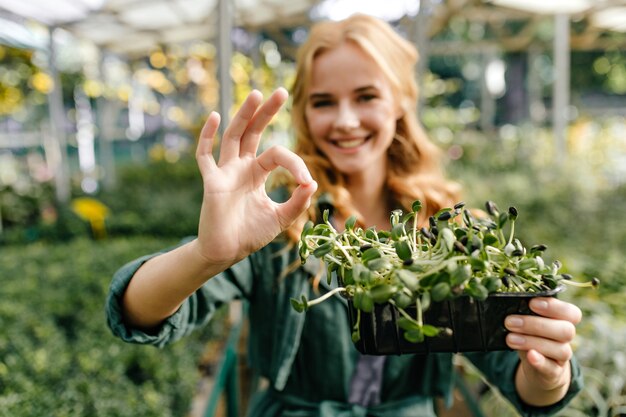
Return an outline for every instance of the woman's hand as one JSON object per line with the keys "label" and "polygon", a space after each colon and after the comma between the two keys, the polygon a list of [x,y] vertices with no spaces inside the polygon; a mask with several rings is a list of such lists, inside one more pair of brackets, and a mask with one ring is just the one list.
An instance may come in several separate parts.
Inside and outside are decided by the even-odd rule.
{"label": "woman's hand", "polygon": [[[220,121],[219,115],[214,112],[209,116],[201,132],[195,156],[203,179],[204,192],[199,224],[197,246],[203,258],[213,265],[230,265],[266,245],[290,225],[309,206],[311,198],[317,187],[302,159],[285,147],[273,146],[257,156],[257,152],[262,133],[288,97],[287,91],[281,88],[273,93],[264,104],[260,91],[251,92],[225,131],[221,142],[219,158],[215,160],[212,154],[213,143]],[[279,204],[271,200],[266,193],[265,184],[269,174],[278,167],[286,168],[299,184],[288,201]]]}
{"label": "woman's hand", "polygon": [[575,325],[579,323],[582,317],[581,310],[575,305],[550,297],[539,297],[531,300],[530,305],[531,310],[540,316],[522,315],[511,315],[506,318],[505,325],[510,332],[507,336],[507,343],[509,347],[518,351],[521,361],[516,376],[516,387],[521,398],[528,404],[538,406],[550,405],[559,401],[568,390],[571,378],[570,360],[572,356],[571,343],[576,334]]}

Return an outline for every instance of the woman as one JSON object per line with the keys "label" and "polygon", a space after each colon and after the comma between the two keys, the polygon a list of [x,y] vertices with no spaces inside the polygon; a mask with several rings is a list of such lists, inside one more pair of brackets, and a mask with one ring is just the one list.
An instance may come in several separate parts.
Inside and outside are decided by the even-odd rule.
{"label": "woman", "polygon": [[[205,187],[197,237],[167,252],[146,256],[123,267],[114,277],[107,305],[108,321],[115,334],[130,342],[166,345],[207,322],[218,306],[237,297],[249,300],[249,359],[252,367],[269,380],[269,388],[256,396],[249,412],[253,416],[330,416],[335,415],[434,416],[432,397],[441,396],[450,402],[452,389],[452,358],[450,354],[373,357],[360,355],[352,345],[345,301],[338,296],[300,315],[292,309],[289,299],[304,294],[311,298],[331,288],[320,278],[320,265],[308,262],[300,268],[295,243],[306,220],[319,220],[320,208],[331,208],[333,223],[338,226],[355,213],[361,225],[389,229],[389,211],[401,207],[408,211],[415,198],[424,202],[422,223],[431,214],[458,201],[458,187],[444,179],[439,169],[437,150],[421,131],[415,115],[417,91],[413,73],[418,53],[385,23],[371,17],[356,15],[343,21],[316,24],[299,53],[296,79],[293,89],[293,120],[297,138],[295,153],[276,146],[256,156],[262,131],[287,98],[286,90],[278,89],[263,103],[259,92],[251,93],[224,133],[217,162],[210,153],[220,116],[212,112],[201,133],[196,154]],[[509,316],[505,323],[510,332],[506,341],[514,351],[466,354],[524,416],[550,415],[564,406],[580,390],[581,378],[570,345],[582,313],[577,307],[556,299],[537,298],[530,305],[539,316]],[[278,203],[268,197],[264,188],[270,172],[281,166],[290,174],[286,185],[277,190]]]}

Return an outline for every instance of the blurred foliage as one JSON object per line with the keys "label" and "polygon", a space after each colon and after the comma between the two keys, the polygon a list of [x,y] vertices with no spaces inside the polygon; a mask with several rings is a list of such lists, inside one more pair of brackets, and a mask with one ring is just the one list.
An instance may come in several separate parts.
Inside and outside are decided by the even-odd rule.
{"label": "blurred foliage", "polygon": [[0,252],[3,279],[0,291],[0,329],[0,416],[14,417],[27,416],[159,416],[186,416],[199,377],[198,364],[208,338],[221,334],[223,321],[215,320],[211,325],[179,342],[163,349],[127,344],[113,337],[105,324],[104,303],[112,274],[125,262],[144,254],[174,244],[174,240],[135,238],[94,242],[88,239],[81,238],[63,245],[41,243],[3,248]]}
{"label": "blurred foliage", "polygon": [[[0,120],[9,116],[13,118],[20,123],[29,126],[43,122],[48,115],[48,101],[47,94],[54,88],[54,80],[47,70],[36,66],[33,52],[4,45],[0,45]],[[59,72],[62,89],[63,100],[69,108],[73,107],[74,87],[84,82],[85,76],[80,72],[75,71],[71,72]]]}
{"label": "blurred foliage", "polygon": [[102,192],[98,197],[110,209],[111,214],[106,221],[107,232],[110,236],[143,235],[170,237],[180,237],[197,234],[197,224],[202,198],[202,180],[194,158],[187,156],[173,164],[163,160],[149,163],[148,165],[127,165],[120,170],[117,187],[109,192]]}
{"label": "blurred foliage", "polygon": [[[509,126],[492,136],[466,131],[454,133],[454,140],[446,144],[449,154],[458,159],[449,164],[450,173],[463,185],[466,201],[475,207],[483,207],[485,200],[493,200],[502,207],[515,206],[520,214],[516,233],[528,245],[542,243],[549,246],[545,256],[562,261],[565,270],[583,281],[596,276],[603,282],[597,292],[582,291],[586,297],[594,297],[611,306],[615,314],[625,317],[623,306],[626,296],[620,289],[626,287],[626,272],[623,267],[626,260],[623,250],[626,246],[626,178],[626,172],[620,172],[620,160],[610,159],[617,154],[626,155],[626,143],[618,133],[619,129],[597,127],[587,147],[575,148],[576,132],[570,132],[569,154],[559,164],[551,134],[540,129]],[[619,118],[615,123],[626,123]]]}
{"label": "blurred foliage", "polygon": [[[481,208],[486,200],[493,200],[502,207],[515,206],[520,214],[516,222],[516,234],[528,245],[542,243],[548,246],[546,257],[563,261],[563,270],[572,274],[577,281],[599,276],[602,285],[595,290],[569,288],[561,297],[578,305],[584,312],[583,323],[579,325],[574,350],[584,372],[585,388],[566,409],[557,414],[562,417],[612,417],[626,415],[626,357],[622,348],[626,337],[626,316],[623,306],[626,302],[626,271],[623,267],[626,263],[626,172],[621,158],[626,158],[626,142],[622,133],[626,121],[623,117],[611,120],[597,121],[582,119],[570,128],[566,156],[561,159],[555,151],[554,138],[548,130],[526,126],[505,126],[489,135],[469,130],[443,131],[441,126],[434,129],[435,136],[448,152],[451,161],[448,168],[454,178],[463,185],[466,200],[470,206]],[[488,417],[511,417],[519,415],[492,389],[481,396],[480,403]]]}
{"label": "blurred foliage", "polygon": [[[26,188],[0,187],[0,218],[3,226],[0,235],[0,245],[19,244],[41,240],[48,241],[61,241],[77,237],[100,237],[105,234],[112,237],[120,236],[143,235],[178,238],[197,233],[197,218],[199,214],[202,196],[202,181],[194,159],[188,155],[174,163],[161,160],[143,164],[128,164],[119,168],[117,186],[109,191],[102,191],[95,196],[96,201],[105,205],[109,210],[105,219],[105,230],[95,232],[88,219],[82,219],[72,207],[55,203],[53,192],[49,183],[32,183]],[[76,202],[83,198],[77,187],[73,192]]]}

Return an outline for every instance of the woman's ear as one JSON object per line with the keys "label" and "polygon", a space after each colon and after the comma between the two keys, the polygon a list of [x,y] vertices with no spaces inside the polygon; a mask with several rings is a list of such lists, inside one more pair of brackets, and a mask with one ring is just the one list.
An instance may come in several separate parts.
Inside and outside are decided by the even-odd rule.
{"label": "woman's ear", "polygon": [[396,106],[395,117],[397,121],[398,121],[403,118],[406,113],[406,110],[408,106],[408,100],[404,99]]}

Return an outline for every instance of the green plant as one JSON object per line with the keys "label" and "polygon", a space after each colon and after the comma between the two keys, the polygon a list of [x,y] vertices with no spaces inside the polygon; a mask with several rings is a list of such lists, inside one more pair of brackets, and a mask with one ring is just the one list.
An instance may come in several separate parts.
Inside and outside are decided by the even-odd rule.
{"label": "green plant", "polygon": [[174,244],[177,240],[139,237],[95,241],[84,237],[62,244],[41,242],[3,247],[0,256],[2,282],[0,312],[0,417],[50,416],[103,417],[155,417],[182,416],[188,414],[199,378],[198,365],[200,356],[214,353],[207,350],[206,342],[210,339],[221,341],[224,323],[222,311],[209,325],[180,341],[162,349],[125,343],[113,337],[106,325],[104,305],[112,274],[126,261]]}
{"label": "green plant", "polygon": [[[492,292],[517,292],[536,293],[555,288],[562,282],[581,287],[596,286],[599,282],[597,278],[585,283],[574,282],[569,274],[559,273],[561,265],[558,260],[547,265],[542,256],[546,245],[535,245],[527,249],[515,236],[515,222],[518,216],[517,208],[512,207],[502,213],[492,201],[486,202],[486,216],[475,216],[459,202],[452,208],[445,208],[429,218],[429,227],[418,228],[418,213],[421,208],[421,201],[412,204],[412,211],[404,216],[401,210],[391,212],[391,231],[378,231],[374,228],[363,229],[356,226],[356,217],[348,218],[343,232],[338,232],[329,221],[327,210],[323,215],[323,223],[316,225],[309,221],[303,229],[299,246],[300,256],[303,264],[310,255],[324,260],[327,267],[327,279],[331,279],[333,273],[337,274],[341,286],[310,302],[303,294],[300,300],[291,299],[293,308],[300,312],[339,293],[347,294],[358,311],[352,335],[354,343],[360,339],[359,325],[362,312],[372,312],[375,304],[392,303],[402,316],[397,325],[404,330],[404,337],[410,342],[419,343],[427,336],[433,336],[451,329],[440,328],[424,323],[422,314],[431,303],[466,295],[478,300],[485,300]],[[417,317],[413,317],[406,312],[406,307],[416,305]]]}

